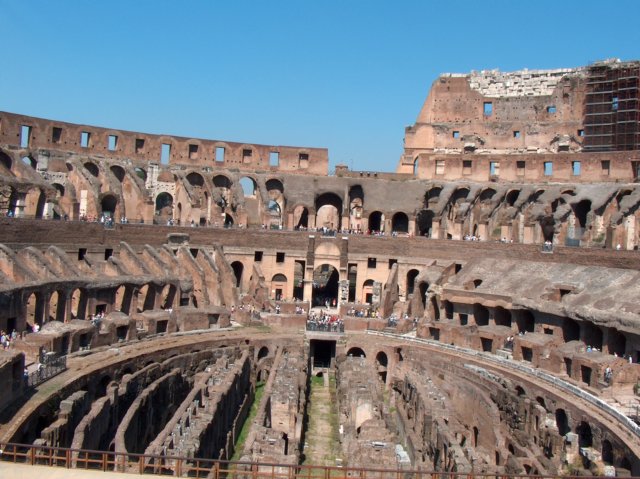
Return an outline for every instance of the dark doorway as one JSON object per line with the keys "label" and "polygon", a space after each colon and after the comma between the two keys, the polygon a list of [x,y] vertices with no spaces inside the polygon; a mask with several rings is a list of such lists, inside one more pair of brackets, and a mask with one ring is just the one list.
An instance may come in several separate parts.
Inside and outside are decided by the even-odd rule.
{"label": "dark doorway", "polygon": [[318,367],[327,368],[331,367],[335,359],[336,347],[336,340],[318,340],[312,339],[310,342],[310,352],[313,367]]}

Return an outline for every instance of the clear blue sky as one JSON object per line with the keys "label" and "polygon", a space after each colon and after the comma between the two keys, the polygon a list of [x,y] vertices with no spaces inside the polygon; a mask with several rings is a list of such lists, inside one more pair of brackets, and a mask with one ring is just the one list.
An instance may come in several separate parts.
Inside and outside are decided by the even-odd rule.
{"label": "clear blue sky", "polygon": [[0,110],[73,122],[145,132],[279,145],[328,147],[332,167],[341,162],[357,170],[393,171],[402,151],[404,127],[414,122],[432,83],[440,73],[498,68],[504,70],[573,67],[609,57],[640,59],[640,28],[633,25],[640,16],[640,0],[521,0],[433,1],[319,0],[311,1],[175,0],[0,0],[1,55],[0,86]]}

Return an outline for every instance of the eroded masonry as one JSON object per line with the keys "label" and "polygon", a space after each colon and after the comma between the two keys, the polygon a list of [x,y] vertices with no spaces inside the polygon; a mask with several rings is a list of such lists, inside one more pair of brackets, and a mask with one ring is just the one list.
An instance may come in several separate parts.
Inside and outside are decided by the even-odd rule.
{"label": "eroded masonry", "polygon": [[[575,69],[446,74],[435,81],[416,123],[405,130],[405,148],[395,173],[350,171],[341,165],[329,176],[327,149],[246,144],[141,133],[0,113],[0,329],[6,333],[0,356],[0,460],[17,451],[52,465],[208,477],[245,473],[295,474],[305,467],[373,468],[474,473],[640,475],[639,389],[640,371],[639,141],[640,63],[610,60]],[[199,459],[220,460],[201,472]]]}

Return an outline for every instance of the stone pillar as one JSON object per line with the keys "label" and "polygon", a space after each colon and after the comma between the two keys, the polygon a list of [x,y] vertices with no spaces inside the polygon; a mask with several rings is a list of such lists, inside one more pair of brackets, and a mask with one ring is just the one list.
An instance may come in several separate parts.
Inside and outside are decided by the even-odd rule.
{"label": "stone pillar", "polygon": [[67,292],[65,292],[64,309],[64,322],[69,322],[72,318],[72,295]]}

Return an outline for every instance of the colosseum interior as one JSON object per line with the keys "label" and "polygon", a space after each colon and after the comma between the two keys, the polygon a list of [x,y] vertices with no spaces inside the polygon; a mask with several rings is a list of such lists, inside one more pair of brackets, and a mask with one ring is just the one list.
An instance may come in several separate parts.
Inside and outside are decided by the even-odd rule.
{"label": "colosseum interior", "polygon": [[640,186],[640,63],[611,60],[576,69],[444,74],[434,82],[415,124],[405,129],[405,146],[395,172],[352,171],[341,165],[330,176],[328,149],[239,143],[124,131],[0,112],[0,327],[10,339],[0,352],[0,460],[53,466],[196,477],[278,477],[390,477],[389,468],[415,478],[428,473],[631,476],[640,474],[640,256]]}

